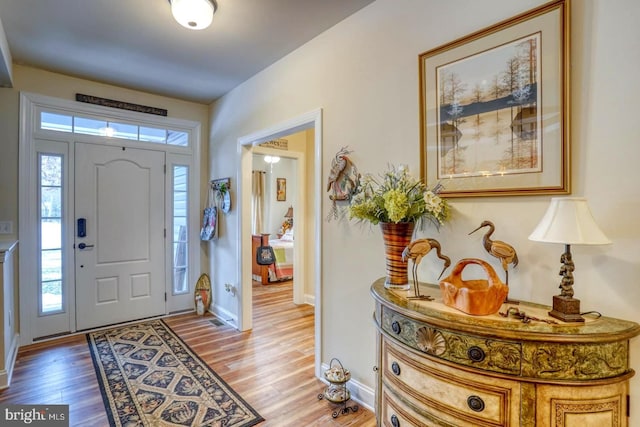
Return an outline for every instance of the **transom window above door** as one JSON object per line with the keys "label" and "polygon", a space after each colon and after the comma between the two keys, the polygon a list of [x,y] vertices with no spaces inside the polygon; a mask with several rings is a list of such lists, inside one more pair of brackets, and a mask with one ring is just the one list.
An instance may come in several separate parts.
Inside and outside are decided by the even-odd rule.
{"label": "transom window above door", "polygon": [[117,138],[137,141],[180,146],[189,146],[189,136],[187,132],[178,130],[155,127],[144,126],[132,123],[117,122],[60,112],[55,111],[41,111],[39,117],[39,129],[61,132]]}

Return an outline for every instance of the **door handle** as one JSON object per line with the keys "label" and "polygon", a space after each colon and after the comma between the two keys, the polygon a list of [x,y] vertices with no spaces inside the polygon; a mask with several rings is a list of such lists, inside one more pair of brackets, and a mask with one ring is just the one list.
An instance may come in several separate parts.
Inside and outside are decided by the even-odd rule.
{"label": "door handle", "polygon": [[93,245],[89,245],[84,243],[80,243],[78,246],[78,248],[82,250],[86,248],[92,248],[95,246]]}

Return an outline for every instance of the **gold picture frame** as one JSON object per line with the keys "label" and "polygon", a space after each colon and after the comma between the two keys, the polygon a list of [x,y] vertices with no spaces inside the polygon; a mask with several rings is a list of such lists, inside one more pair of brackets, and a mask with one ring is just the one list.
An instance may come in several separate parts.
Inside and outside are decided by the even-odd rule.
{"label": "gold picture frame", "polygon": [[279,201],[286,201],[286,179],[284,178],[276,178],[276,200]]}
{"label": "gold picture frame", "polygon": [[441,183],[444,188],[440,195],[447,197],[570,194],[570,133],[569,118],[570,96],[569,83],[570,33],[569,0],[557,0],[419,55],[420,91],[421,175],[429,188]]}

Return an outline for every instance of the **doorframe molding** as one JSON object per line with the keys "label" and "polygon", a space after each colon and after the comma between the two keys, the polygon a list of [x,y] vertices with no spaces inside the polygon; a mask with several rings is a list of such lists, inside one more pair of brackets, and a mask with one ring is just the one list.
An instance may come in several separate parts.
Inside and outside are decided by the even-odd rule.
{"label": "doorframe molding", "polygon": [[[200,177],[201,133],[201,123],[189,120],[160,116],[151,116],[147,114],[82,103],[28,92],[20,92],[18,205],[19,269],[20,346],[34,343],[36,333],[34,323],[38,315],[37,304],[37,271],[32,260],[37,259],[37,212],[35,188],[37,178],[36,143],[37,139],[63,142],[69,144],[68,159],[73,159],[72,146],[75,141],[100,143],[101,137],[71,133],[41,130],[38,127],[38,116],[40,109],[65,111],[71,114],[87,115],[113,121],[155,125],[170,128],[188,130],[190,134],[190,147],[184,147],[162,144],[157,144],[117,139],[119,145],[135,148],[160,150],[166,152],[166,158],[172,153],[192,155],[191,172],[194,177]],[[193,179],[190,195],[190,219],[193,231],[190,230],[190,252],[195,255],[189,257],[190,285],[194,284],[200,271],[200,259],[198,255],[200,248],[199,230],[200,222],[200,179]],[[70,307],[75,300],[75,288],[73,270],[68,267],[68,294],[69,330],[61,334],[76,332],[75,323],[75,307]],[[169,280],[165,280],[165,291],[171,292]],[[73,206],[66,201],[65,206],[72,213]],[[74,262],[68,259],[64,266]],[[165,245],[165,252],[169,251],[169,245]],[[62,239],[68,239],[69,232]],[[65,251],[74,254],[73,249]],[[166,184],[168,172],[165,176]],[[169,224],[165,218],[165,225]]]}
{"label": "doorframe molding", "polygon": [[[282,122],[238,138],[237,142],[238,152],[238,186],[239,210],[238,233],[240,237],[237,248],[237,258],[241,260],[238,266],[237,276],[240,280],[240,285],[237,312],[237,326],[240,331],[245,331],[252,328],[252,284],[251,269],[242,267],[251,265],[251,220],[250,216],[251,196],[251,171],[253,147],[267,141],[309,129],[314,129],[314,187],[313,191],[314,205],[312,214],[315,218],[313,236],[306,241],[313,243],[306,246],[314,248],[314,291],[315,295],[314,314],[315,356],[315,374],[318,378],[321,373],[322,336],[321,332],[322,320],[322,279],[321,262],[322,244],[321,240],[322,224],[321,200],[322,154],[322,109],[318,108]],[[242,214],[246,208],[247,214]]]}
{"label": "doorframe molding", "polygon": [[[292,151],[283,151],[276,149],[259,146],[252,146],[252,153],[262,155],[274,155],[295,161],[296,191],[293,197],[295,203],[288,203],[294,206],[297,220],[296,224],[301,224],[304,226],[296,228],[295,239],[298,244],[294,244],[293,251],[294,281],[293,282],[293,300],[294,304],[303,304],[306,302],[305,293],[305,285],[306,269],[303,260],[303,252],[300,248],[308,246],[308,237],[304,231],[307,216],[304,200],[306,185],[305,167],[306,157],[305,153]],[[313,297],[309,299],[313,302]]]}

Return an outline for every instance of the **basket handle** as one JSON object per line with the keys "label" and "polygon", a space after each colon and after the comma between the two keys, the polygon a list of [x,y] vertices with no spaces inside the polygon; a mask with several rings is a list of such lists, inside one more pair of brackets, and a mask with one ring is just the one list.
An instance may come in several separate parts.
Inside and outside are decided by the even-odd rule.
{"label": "basket handle", "polygon": [[454,267],[451,274],[451,277],[459,275],[461,278],[462,271],[467,265],[471,264],[475,264],[481,266],[484,270],[488,278],[488,282],[489,286],[500,285],[504,285],[500,279],[495,271],[491,265],[483,260],[475,258],[464,258],[459,261]]}
{"label": "basket handle", "polygon": [[329,368],[331,368],[333,367],[333,363],[336,362],[340,367],[340,369],[343,373],[344,371],[344,369],[342,364],[339,359],[335,358],[332,358],[329,364]]}

